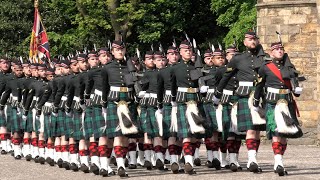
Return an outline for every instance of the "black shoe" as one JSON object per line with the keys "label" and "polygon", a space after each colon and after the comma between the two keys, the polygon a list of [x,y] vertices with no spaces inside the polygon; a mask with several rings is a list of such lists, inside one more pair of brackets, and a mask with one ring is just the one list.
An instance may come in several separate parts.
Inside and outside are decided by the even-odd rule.
{"label": "black shoe", "polygon": [[152,163],[149,161],[145,161],[144,166],[146,168],[148,169],[146,170],[151,170],[152,168]]}
{"label": "black shoe", "polygon": [[129,163],[129,161],[126,157],[125,159],[125,167],[128,167]]}
{"label": "black shoe", "polygon": [[170,161],[166,159],[164,160],[164,164],[170,164]]}
{"label": "black shoe", "polygon": [[8,153],[4,150],[1,150],[1,154],[4,155]]}
{"label": "black shoe", "polygon": [[70,165],[70,169],[74,171],[75,172],[79,170],[79,168],[75,163],[71,163]]}
{"label": "black shoe", "polygon": [[55,164],[54,160],[50,158],[51,159],[47,162],[50,166],[54,166]]}
{"label": "black shoe", "polygon": [[196,173],[190,163],[186,163],[185,166],[185,173],[189,174],[190,175],[196,174]]}
{"label": "black shoe", "polygon": [[113,171],[112,171],[108,173],[109,176],[113,176],[117,174]]}
{"label": "black shoe", "polygon": [[102,168],[101,170],[100,168],[100,175],[104,177],[107,177],[108,175],[108,171]]}
{"label": "black shoe", "polygon": [[164,163],[159,159],[157,159],[156,162],[156,168],[159,170],[164,170]]}
{"label": "black shoe", "polygon": [[98,166],[93,163],[92,165],[91,163],[90,170],[90,171],[96,175],[99,175],[99,170]]}
{"label": "black shoe", "polygon": [[214,158],[212,162],[213,167],[217,170],[220,170],[221,168],[221,164],[219,160],[215,158]]}
{"label": "black shoe", "polygon": [[110,162],[110,164],[115,164],[113,165],[117,166],[116,159],[115,157],[111,157]]}
{"label": "black shoe", "polygon": [[262,171],[262,169],[256,164],[258,163],[252,162],[251,161],[249,168],[250,172],[257,173],[261,173]]}
{"label": "black shoe", "polygon": [[184,169],[179,169],[179,173],[184,174],[185,173]]}
{"label": "black shoe", "polygon": [[278,165],[275,171],[276,174],[277,172],[279,176],[281,176],[288,175],[287,171],[285,171],[284,167],[283,167],[279,165]]}
{"label": "black shoe", "polygon": [[21,155],[18,155],[14,157],[16,160],[20,160],[21,159]]}
{"label": "black shoe", "polygon": [[195,160],[194,158],[194,165],[199,166],[201,166],[201,159],[200,158],[196,158]]}
{"label": "black shoe", "polygon": [[172,173],[173,171],[173,174],[178,174],[179,172],[179,165],[178,164],[174,162],[173,164],[172,162],[171,169]]}
{"label": "black shoe", "polygon": [[39,163],[39,156],[37,156],[34,158],[33,159],[35,163]]}
{"label": "black shoe", "polygon": [[63,166],[62,167],[63,161],[62,159],[58,159],[57,164],[59,168],[62,168]]}
{"label": "black shoe", "polygon": [[32,157],[29,153],[28,156],[27,154],[25,158],[26,160],[27,161],[31,161]]}
{"label": "black shoe", "polygon": [[45,161],[44,157],[39,157],[39,160],[38,160],[40,164],[45,164]]}
{"label": "black shoe", "polygon": [[226,169],[230,169],[230,166],[228,165],[225,166],[220,168]]}
{"label": "black shoe", "polygon": [[62,167],[66,169],[66,170],[70,170],[70,164],[68,162],[64,161],[63,160]]}
{"label": "black shoe", "polygon": [[236,166],[234,163],[231,163],[230,166],[230,170],[234,172],[237,172],[238,170],[237,164]]}
{"label": "black shoe", "polygon": [[80,170],[85,173],[89,173],[89,167],[84,164],[81,164]]}
{"label": "black shoe", "polygon": [[118,175],[121,177],[128,177],[128,175],[123,167],[120,167],[118,170]]}
{"label": "black shoe", "polygon": [[210,163],[209,159],[206,163],[206,166],[209,168],[213,168],[213,165],[211,161]]}
{"label": "black shoe", "polygon": [[45,162],[49,163],[49,161],[50,163],[52,159],[49,157],[48,156],[45,160]]}
{"label": "black shoe", "polygon": [[129,164],[128,167],[130,169],[137,169],[137,165],[133,164]]}

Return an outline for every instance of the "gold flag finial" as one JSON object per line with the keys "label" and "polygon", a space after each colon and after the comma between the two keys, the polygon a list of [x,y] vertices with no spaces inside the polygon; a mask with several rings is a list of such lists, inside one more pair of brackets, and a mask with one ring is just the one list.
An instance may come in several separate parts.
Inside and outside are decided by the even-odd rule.
{"label": "gold flag finial", "polygon": [[38,0],[34,0],[34,7],[37,8],[38,6]]}

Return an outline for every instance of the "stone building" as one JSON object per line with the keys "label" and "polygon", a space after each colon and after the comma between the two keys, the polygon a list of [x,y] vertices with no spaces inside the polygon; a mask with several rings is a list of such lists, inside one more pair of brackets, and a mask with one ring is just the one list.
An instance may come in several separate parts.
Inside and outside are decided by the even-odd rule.
{"label": "stone building", "polygon": [[302,85],[304,89],[303,95],[297,99],[301,117],[300,118],[303,128],[308,129],[314,129],[318,128],[318,139],[320,139],[320,69],[320,55],[319,51],[320,43],[320,0],[258,0],[257,6],[257,29],[260,40],[265,49],[269,49],[271,42],[277,41],[276,31],[280,31],[282,35],[282,39],[286,51],[298,70],[306,77],[307,81],[303,82]]}

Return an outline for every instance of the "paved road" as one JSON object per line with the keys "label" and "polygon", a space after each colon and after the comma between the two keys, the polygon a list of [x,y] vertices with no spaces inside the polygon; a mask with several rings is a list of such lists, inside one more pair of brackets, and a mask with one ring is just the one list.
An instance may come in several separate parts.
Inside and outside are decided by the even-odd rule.
{"label": "paved road", "polygon": [[[161,172],[157,170],[148,171],[143,169],[129,170],[130,179],[149,179],[147,180],[160,179],[170,180],[183,179],[185,180],[190,179],[202,179],[228,179],[232,180],[261,179],[279,179],[279,176],[273,172],[273,153],[270,145],[264,145],[259,148],[258,160],[263,170],[263,174],[255,174],[245,171],[234,173],[228,170],[214,171],[216,170],[208,169],[206,166],[196,167],[197,174],[193,176],[182,174],[175,175],[168,172]],[[37,179],[64,180],[84,180],[88,179],[92,180],[107,179],[121,179],[117,176],[104,178],[91,174],[85,174],[81,172],[76,172],[68,171],[47,165],[36,164],[33,162],[27,162],[24,160],[15,160],[9,155],[2,155],[0,158],[0,180]],[[281,177],[281,179],[305,179],[303,180],[312,179],[320,179],[320,148],[313,146],[288,146],[284,161],[286,169],[289,172],[289,176]],[[245,167],[246,157],[246,148],[242,145],[241,150],[240,161],[243,167]],[[205,162],[205,153],[203,145],[200,150],[203,165]]]}

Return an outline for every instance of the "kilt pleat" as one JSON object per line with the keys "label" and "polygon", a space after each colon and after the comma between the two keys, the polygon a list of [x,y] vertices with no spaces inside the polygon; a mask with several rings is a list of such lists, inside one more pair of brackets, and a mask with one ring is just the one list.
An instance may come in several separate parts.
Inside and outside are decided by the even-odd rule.
{"label": "kilt pleat", "polygon": [[145,124],[146,124],[145,126],[146,128],[144,132],[147,133],[148,137],[151,138],[157,137],[161,136],[159,134],[159,129],[155,115],[155,113],[157,109],[153,107],[147,107],[146,119]]}
{"label": "kilt pleat", "polygon": [[92,124],[92,133],[96,139],[101,137],[105,135],[106,131],[106,122],[103,116],[102,112],[102,108],[100,107],[93,107],[92,110],[92,114],[91,118]]}
{"label": "kilt pleat", "polygon": [[10,120],[11,128],[12,129],[10,129],[12,133],[15,132],[21,132],[22,128],[22,119],[20,115],[18,115],[18,112],[16,108],[11,108],[11,109],[10,113],[11,111],[9,122]]}

